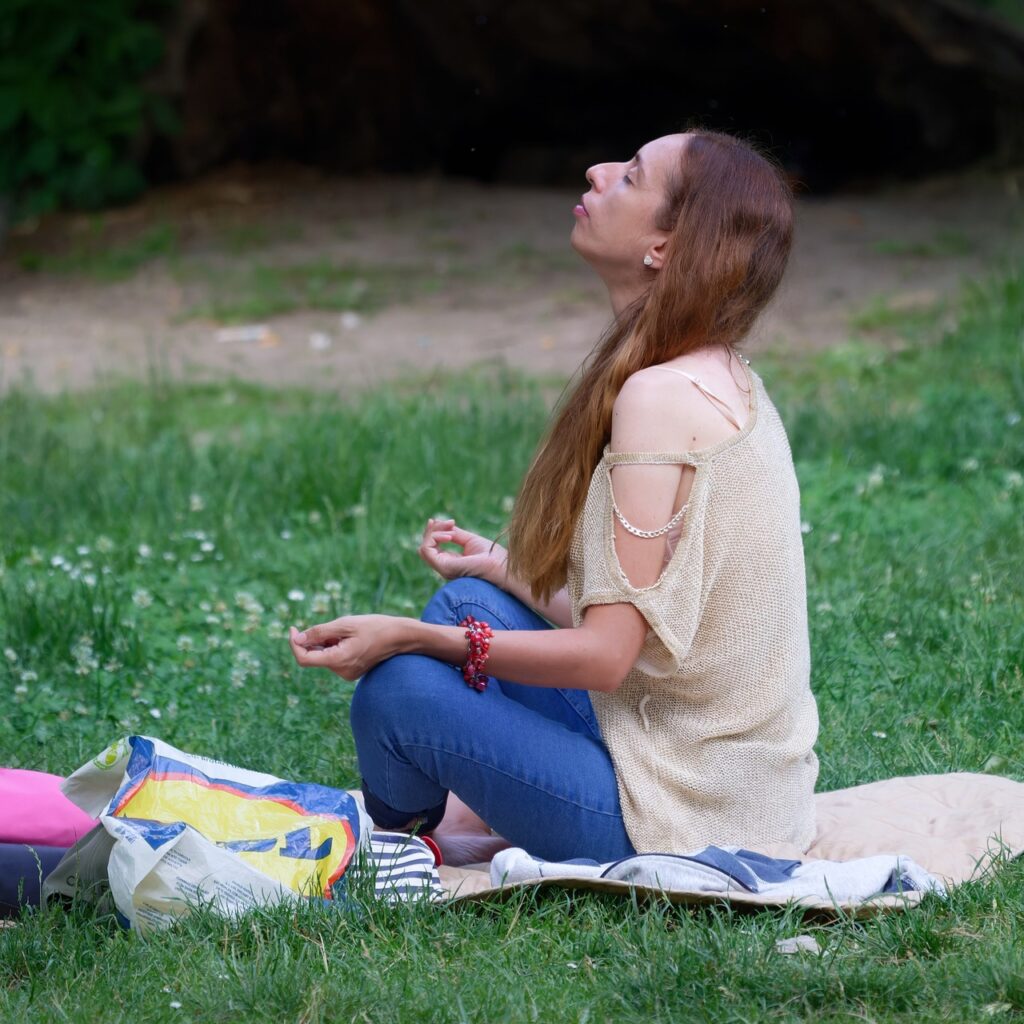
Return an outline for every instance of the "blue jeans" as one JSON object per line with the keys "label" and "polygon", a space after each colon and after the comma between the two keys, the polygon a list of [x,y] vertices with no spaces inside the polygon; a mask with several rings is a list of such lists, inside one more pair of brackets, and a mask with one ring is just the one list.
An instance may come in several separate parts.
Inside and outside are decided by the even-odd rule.
{"label": "blue jeans", "polygon": [[[462,680],[461,667],[420,655],[399,655],[378,664],[358,682],[351,705],[351,721],[368,811],[382,828],[400,828],[416,817],[424,818],[424,831],[434,827],[442,818],[450,790],[509,842],[549,861],[581,857],[609,861],[635,853],[624,827],[614,769],[586,691],[529,686],[493,678],[484,692],[475,692]],[[464,578],[447,583],[429,602],[421,619],[427,622],[454,626],[468,614],[488,622],[495,631],[551,629],[546,621],[507,592],[476,578]]]}

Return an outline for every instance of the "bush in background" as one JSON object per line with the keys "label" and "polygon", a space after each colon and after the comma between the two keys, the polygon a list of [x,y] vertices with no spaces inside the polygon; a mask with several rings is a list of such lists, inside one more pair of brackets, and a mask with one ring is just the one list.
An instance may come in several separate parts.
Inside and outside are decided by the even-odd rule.
{"label": "bush in background", "polygon": [[143,78],[156,67],[164,51],[159,21],[175,0],[7,0],[0,24],[0,238],[5,222],[64,206],[92,209],[129,199],[140,192],[145,183],[133,146],[148,120],[166,132],[173,127],[173,117],[167,104],[147,94]]}

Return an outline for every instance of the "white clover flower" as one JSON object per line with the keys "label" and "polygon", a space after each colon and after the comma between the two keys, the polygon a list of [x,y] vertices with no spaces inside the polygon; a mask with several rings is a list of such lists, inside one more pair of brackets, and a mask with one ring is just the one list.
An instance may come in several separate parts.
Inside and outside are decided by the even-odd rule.
{"label": "white clover flower", "polygon": [[176,645],[178,650],[182,652],[189,652],[194,650],[194,642],[191,636],[185,635],[181,635],[177,638]]}
{"label": "white clover flower", "polygon": [[811,533],[813,530],[813,526],[809,522],[805,521],[801,521],[800,528],[801,533],[805,535]]}
{"label": "white clover flower", "polygon": [[115,658],[111,658],[106,661],[103,666],[104,671],[111,673],[117,672],[122,668],[122,664]]}
{"label": "white clover flower", "polygon": [[289,590],[287,597],[289,601],[296,602],[300,602],[305,600],[305,595],[303,591],[297,588]]}
{"label": "white clover flower", "polygon": [[92,588],[97,585],[97,578],[96,573],[85,573],[82,577],[82,581],[87,587]]}
{"label": "white clover flower", "polygon": [[314,525],[319,524],[322,520],[322,515],[319,511],[314,509],[309,512],[307,517],[309,524]]}
{"label": "white clover flower", "polygon": [[264,609],[262,605],[255,597],[252,593],[243,590],[236,592],[234,599],[236,606],[250,615],[258,615],[263,613]]}
{"label": "white clover flower", "polygon": [[237,652],[231,672],[231,686],[236,689],[244,687],[246,680],[259,672],[261,667],[261,661],[248,650],[241,649]]}
{"label": "white clover flower", "polygon": [[326,592],[318,592],[313,595],[310,608],[313,614],[320,615],[324,615],[329,613],[331,608],[331,598]]}
{"label": "white clover flower", "polygon": [[961,469],[965,472],[976,472],[979,468],[979,462],[977,458],[973,457],[969,457],[961,462]]}
{"label": "white clover flower", "polygon": [[877,730],[872,732],[872,736],[879,739],[883,739],[887,738],[887,733],[883,731]]}
{"label": "white clover flower", "polygon": [[888,647],[892,647],[896,646],[898,637],[896,632],[892,631],[888,631],[883,636],[883,643]]}
{"label": "white clover flower", "polygon": [[355,504],[348,509],[348,515],[354,518],[364,518],[367,514],[367,509],[365,505],[361,504]]}
{"label": "white clover flower", "polygon": [[91,550],[88,545],[78,545],[76,548],[76,553],[80,556],[86,556],[90,554]]}
{"label": "white clover flower", "polygon": [[27,694],[29,689],[28,686],[22,683],[15,686],[13,691],[16,695],[21,696]]}
{"label": "white clover flower", "polygon": [[326,593],[332,597],[339,597],[342,592],[342,584],[336,580],[328,580],[323,584],[323,588]]}
{"label": "white clover flower", "polygon": [[286,696],[286,703],[287,707],[292,708],[297,707],[299,703],[299,699],[296,695],[290,694]]}
{"label": "white clover flower", "polygon": [[55,568],[63,567],[66,563],[66,561],[64,557],[58,554],[54,556],[50,559],[50,565]]}
{"label": "white clover flower", "polygon": [[38,674],[32,670],[23,670],[20,674],[21,683],[26,684],[38,681]]}
{"label": "white clover flower", "polygon": [[144,588],[137,588],[132,595],[132,601],[135,606],[141,609],[149,608],[153,602],[152,594]]}
{"label": "white clover flower", "polygon": [[6,647],[3,652],[4,656],[8,662],[12,664],[16,663],[20,659],[17,653],[12,647]]}
{"label": "white clover flower", "polygon": [[870,472],[866,480],[866,486],[868,490],[876,489],[884,483],[886,470],[884,465],[878,464]]}
{"label": "white clover flower", "polygon": [[823,601],[816,606],[816,610],[820,613],[829,613],[833,611],[833,607],[831,603],[827,601]]}
{"label": "white clover flower", "polygon": [[148,712],[151,717],[155,719],[159,719],[162,717],[162,713],[160,709],[156,707],[151,707]]}
{"label": "white clover flower", "polygon": [[203,511],[205,508],[205,503],[203,497],[197,493],[191,493],[189,500],[189,510],[194,513]]}
{"label": "white clover flower", "polygon": [[95,545],[96,550],[102,553],[110,553],[114,548],[114,543],[109,537],[102,535],[97,538]]}
{"label": "white clover flower", "polygon": [[828,543],[833,545],[838,543],[841,541],[842,537],[841,533],[837,532],[829,533],[828,539]]}
{"label": "white clover flower", "polygon": [[88,635],[83,635],[72,645],[70,652],[75,665],[75,674],[82,676],[88,675],[98,670],[99,662],[95,655],[92,640]]}
{"label": "white clover flower", "polygon": [[33,546],[24,560],[27,565],[36,566],[43,564],[44,557],[42,553],[37,547]]}
{"label": "white clover flower", "polygon": [[503,513],[509,514],[513,512],[515,503],[515,497],[506,494],[501,500],[501,509]]}
{"label": "white clover flower", "polygon": [[200,550],[205,553],[209,553],[215,551],[215,545],[212,541],[206,540],[200,543]]}
{"label": "white clover flower", "polygon": [[194,563],[198,563],[204,561],[202,553],[193,553],[190,557],[190,561]]}
{"label": "white clover flower", "polygon": [[162,552],[162,559],[166,562],[170,563],[176,561],[176,557],[174,553],[169,551]]}
{"label": "white clover flower", "polygon": [[1005,478],[1006,486],[1011,489],[1018,489],[1024,486],[1024,475],[1019,471],[1015,470],[1011,470],[1006,473]]}
{"label": "white clover flower", "polygon": [[143,543],[138,546],[137,551],[138,557],[143,560],[148,559],[153,555],[152,549],[147,543]]}
{"label": "white clover flower", "polygon": [[280,532],[280,539],[287,541],[291,539],[292,535],[291,531],[285,529]]}
{"label": "white clover flower", "polygon": [[1021,413],[1014,411],[1012,411],[1006,415],[1006,423],[1010,426],[1017,426],[1021,421]]}

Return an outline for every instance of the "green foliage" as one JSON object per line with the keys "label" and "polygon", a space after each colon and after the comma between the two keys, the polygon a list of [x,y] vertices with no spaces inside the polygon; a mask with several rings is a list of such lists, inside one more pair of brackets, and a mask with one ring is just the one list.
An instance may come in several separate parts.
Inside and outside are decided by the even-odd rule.
{"label": "green foliage", "polygon": [[92,209],[137,195],[144,183],[130,148],[148,116],[169,131],[173,120],[168,109],[145,93],[141,78],[157,64],[162,52],[162,37],[154,19],[174,0],[93,0],[87,4],[71,0],[7,0],[0,24],[0,196],[13,203],[15,216],[33,214],[65,205]]}
{"label": "green foliage", "polygon": [[[295,668],[284,639],[285,626],[364,609],[416,615],[436,584],[414,552],[425,517],[447,511],[486,535],[498,532],[548,412],[540,385],[508,373],[390,385],[347,405],[330,395],[223,385],[126,387],[77,396],[8,395],[0,409],[0,743],[5,762],[66,773],[127,731],[150,732],[184,747],[287,777],[344,785],[356,783],[356,758],[346,720],[351,684]],[[87,911],[38,914],[0,933],[0,1018],[15,1020],[664,1021],[1017,1020],[1024,1012],[1024,968],[1018,931],[1024,911],[1024,862],[1015,862],[904,915],[815,926],[791,912],[747,914],[548,893],[480,907],[368,906],[358,916],[316,907],[284,907],[230,923],[199,916],[145,942]],[[939,342],[895,351],[860,344],[808,357],[755,361],[789,429],[802,490],[814,686],[821,715],[821,790],[907,773],[985,770],[1024,780],[1024,650],[1022,646],[1024,510],[1024,272],[971,288],[957,327]],[[804,932],[815,936],[820,952],[780,957],[775,940]]]}
{"label": "green foliage", "polygon": [[157,224],[132,240],[119,244],[108,243],[103,234],[102,215],[97,215],[93,220],[89,234],[75,243],[70,249],[58,255],[28,251],[21,254],[17,262],[24,271],[66,274],[86,274],[97,281],[116,281],[130,277],[143,266],[158,258],[172,259],[178,254],[178,231],[168,223]]}

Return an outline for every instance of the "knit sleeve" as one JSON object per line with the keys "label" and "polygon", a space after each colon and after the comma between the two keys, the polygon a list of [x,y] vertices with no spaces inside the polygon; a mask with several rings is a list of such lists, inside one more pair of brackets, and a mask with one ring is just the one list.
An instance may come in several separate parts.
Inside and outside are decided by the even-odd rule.
{"label": "knit sleeve", "polygon": [[[576,536],[571,557],[575,565],[573,608],[578,623],[587,607],[599,604],[631,603],[643,615],[650,628],[637,664],[642,670],[653,676],[668,676],[676,674],[691,648],[700,616],[704,511],[707,503],[707,481],[702,467],[686,454],[606,453],[592,476],[581,524]],[[616,506],[610,471],[615,464],[671,464],[695,464],[696,471],[680,526],[681,531],[671,557],[651,586],[634,587],[620,565],[615,539]]]}

